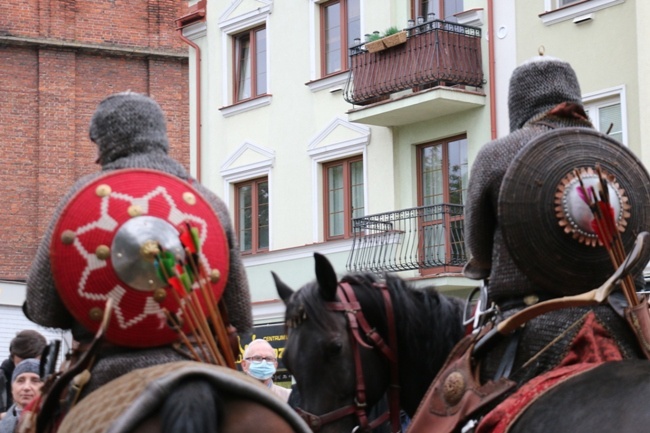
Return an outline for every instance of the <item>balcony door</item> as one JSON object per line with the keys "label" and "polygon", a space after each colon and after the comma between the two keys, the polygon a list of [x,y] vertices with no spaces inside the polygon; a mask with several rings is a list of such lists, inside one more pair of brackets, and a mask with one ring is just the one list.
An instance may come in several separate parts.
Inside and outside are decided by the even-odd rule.
{"label": "balcony door", "polygon": [[418,146],[418,205],[423,207],[419,220],[419,246],[418,250],[421,266],[426,269],[422,273],[431,273],[460,271],[464,260],[464,204],[468,179],[467,139],[464,135]]}
{"label": "balcony door", "polygon": [[417,20],[417,17],[423,17],[426,22],[430,18],[429,14],[436,14],[432,17],[436,19],[454,22],[458,20],[453,15],[464,10],[463,0],[411,0],[411,15],[412,19]]}

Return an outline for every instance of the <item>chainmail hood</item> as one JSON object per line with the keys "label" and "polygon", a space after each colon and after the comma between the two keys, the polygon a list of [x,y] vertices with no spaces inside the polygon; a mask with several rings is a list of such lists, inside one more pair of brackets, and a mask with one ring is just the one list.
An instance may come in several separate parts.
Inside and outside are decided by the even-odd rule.
{"label": "chainmail hood", "polygon": [[91,140],[98,145],[98,162],[102,166],[125,156],[137,153],[149,154],[154,153],[167,153],[169,147],[166,130],[166,124],[163,112],[160,106],[152,99],[140,94],[131,92],[125,92],[112,95],[103,100],[98,106],[91,120],[89,134]]}
{"label": "chainmail hood", "polygon": [[508,102],[509,106],[510,128],[511,132],[520,128],[532,118],[546,112],[561,103],[566,102],[582,103],[580,86],[576,74],[569,64],[556,58],[545,56],[537,56],[525,62],[514,70],[510,80]]}

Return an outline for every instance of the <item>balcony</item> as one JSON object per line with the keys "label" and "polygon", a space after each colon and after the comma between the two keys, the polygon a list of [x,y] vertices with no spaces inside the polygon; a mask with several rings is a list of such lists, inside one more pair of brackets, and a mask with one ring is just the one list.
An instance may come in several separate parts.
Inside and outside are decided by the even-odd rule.
{"label": "balcony", "polygon": [[460,272],[467,260],[464,243],[464,205],[440,204],[419,207],[361,217],[353,219],[353,227],[354,235],[352,248],[346,266],[348,271],[391,272],[410,270],[419,270],[424,274]]}
{"label": "balcony", "polygon": [[481,32],[479,28],[438,20],[434,20],[408,29],[406,42],[378,52],[368,52],[363,43],[350,48],[350,74],[344,90],[344,100],[357,106],[349,112],[350,120],[360,123],[388,126],[397,126],[456,113],[485,105],[485,95],[482,90],[484,79],[481,56]]}

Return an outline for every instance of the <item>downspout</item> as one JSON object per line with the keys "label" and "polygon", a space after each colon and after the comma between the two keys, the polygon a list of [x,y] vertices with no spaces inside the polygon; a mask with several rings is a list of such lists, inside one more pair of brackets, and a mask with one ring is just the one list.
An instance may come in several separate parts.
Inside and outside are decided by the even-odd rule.
{"label": "downspout", "polygon": [[202,0],[190,8],[190,12],[186,15],[176,20],[177,27],[176,29],[179,33],[180,39],[195,50],[195,77],[196,125],[196,172],[195,177],[199,183],[201,180],[201,128],[202,124],[201,115],[201,51],[198,45],[186,37],[183,33],[183,29],[188,26],[195,23],[205,21],[207,0]]}
{"label": "downspout", "polygon": [[493,0],[487,0],[488,14],[488,52],[489,60],[488,64],[489,70],[490,107],[491,140],[497,139],[497,128],[496,105],[496,93],[495,84],[496,80],[495,75],[495,62],[494,19]]}

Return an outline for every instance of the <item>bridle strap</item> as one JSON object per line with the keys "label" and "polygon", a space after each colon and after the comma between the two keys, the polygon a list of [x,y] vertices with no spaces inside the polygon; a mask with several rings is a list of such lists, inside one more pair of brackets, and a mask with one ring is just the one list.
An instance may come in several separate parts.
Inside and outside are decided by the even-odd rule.
{"label": "bridle strap", "polygon": [[[356,380],[356,392],[355,403],[353,404],[318,417],[301,410],[301,415],[308,422],[312,422],[320,426],[339,419],[348,415],[353,411],[357,416],[359,420],[361,431],[369,431],[390,418],[392,431],[397,432],[401,431],[399,396],[399,381],[397,347],[397,336],[393,309],[390,294],[385,284],[375,284],[374,286],[381,290],[387,318],[389,344],[386,343],[379,333],[369,325],[353,290],[349,283],[344,282],[339,284],[337,292],[340,301],[325,303],[329,311],[342,311],[346,316],[350,332],[354,338],[351,339],[351,347],[354,355]],[[366,391],[360,354],[359,345],[367,349],[377,349],[386,357],[390,364],[389,409],[378,418],[369,423],[366,411]],[[370,345],[361,337],[360,330],[370,342]]]}

